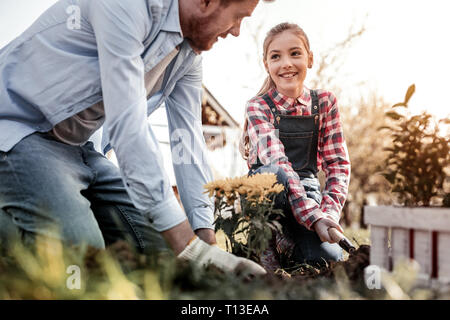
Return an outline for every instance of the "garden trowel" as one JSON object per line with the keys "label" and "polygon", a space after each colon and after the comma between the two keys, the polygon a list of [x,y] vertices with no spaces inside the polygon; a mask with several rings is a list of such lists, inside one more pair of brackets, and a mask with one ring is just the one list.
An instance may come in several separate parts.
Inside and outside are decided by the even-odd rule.
{"label": "garden trowel", "polygon": [[345,237],[339,230],[333,227],[328,229],[329,234],[333,241],[336,241],[342,249],[343,249],[349,253],[353,253],[356,249],[353,245],[350,240]]}

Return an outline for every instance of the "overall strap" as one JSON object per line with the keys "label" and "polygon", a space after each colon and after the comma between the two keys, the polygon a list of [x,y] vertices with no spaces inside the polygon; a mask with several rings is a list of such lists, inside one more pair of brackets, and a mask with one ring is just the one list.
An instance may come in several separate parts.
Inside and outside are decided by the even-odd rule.
{"label": "overall strap", "polygon": [[[275,120],[278,114],[278,111],[274,103],[270,97],[268,93],[267,93],[262,96],[262,97],[269,107],[269,109],[272,113],[274,118],[274,122],[273,124],[276,129],[278,129],[278,125],[276,120]],[[261,166],[262,166],[262,164],[258,156],[257,158],[257,163],[252,166],[252,170],[255,170]]]}
{"label": "overall strap", "polygon": [[315,90],[310,90],[311,100],[312,98],[311,110],[311,114],[313,114],[314,115],[319,113],[319,101],[317,93]]}
{"label": "overall strap", "polygon": [[312,165],[313,176],[317,178],[317,155],[318,151],[319,133],[319,120],[320,116],[319,115],[319,108],[320,110],[318,95],[316,91],[314,90],[310,90],[312,100],[311,109],[311,113],[314,117],[314,130],[311,150],[309,163]]}

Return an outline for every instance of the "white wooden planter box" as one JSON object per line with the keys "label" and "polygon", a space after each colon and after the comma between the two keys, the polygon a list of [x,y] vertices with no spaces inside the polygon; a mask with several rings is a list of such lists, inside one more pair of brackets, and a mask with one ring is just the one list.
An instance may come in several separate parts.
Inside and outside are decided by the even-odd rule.
{"label": "white wooden planter box", "polygon": [[365,206],[364,221],[371,227],[371,242],[370,263],[391,271],[398,262],[406,258],[416,260],[420,266],[419,279],[422,284],[437,285],[450,285],[450,208],[415,208],[384,206]]}

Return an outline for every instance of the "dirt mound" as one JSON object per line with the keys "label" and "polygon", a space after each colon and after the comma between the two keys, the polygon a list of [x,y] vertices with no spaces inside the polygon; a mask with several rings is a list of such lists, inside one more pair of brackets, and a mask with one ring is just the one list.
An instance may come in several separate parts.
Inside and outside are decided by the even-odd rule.
{"label": "dirt mound", "polygon": [[362,245],[356,250],[350,254],[347,260],[334,263],[331,264],[327,271],[322,275],[334,275],[334,271],[337,266],[343,266],[344,270],[345,270],[347,275],[350,280],[356,281],[364,277],[364,270],[370,263],[370,246],[366,245]]}
{"label": "dirt mound", "polygon": [[361,245],[359,248],[349,255],[347,260],[336,262],[332,262],[325,266],[316,267],[306,264],[297,265],[289,268],[279,269],[275,272],[275,276],[282,279],[293,279],[299,281],[304,280],[315,279],[319,277],[325,277],[330,278],[335,276],[335,271],[338,269],[343,268],[350,281],[358,281],[364,277],[364,270],[370,263],[370,246],[366,245]]}
{"label": "dirt mound", "polygon": [[[271,283],[280,279],[293,279],[298,281],[318,278],[323,277],[331,278],[335,276],[335,270],[342,267],[345,271],[350,281],[358,281],[364,277],[364,270],[370,263],[370,246],[366,245],[362,245],[356,250],[350,254],[346,260],[337,262],[331,262],[328,266],[316,267],[304,264],[289,268],[276,270],[275,274],[268,274],[265,280]],[[107,248],[107,250],[113,257],[117,259],[121,266],[132,270],[136,268],[148,266],[149,261],[142,256],[132,251],[126,243],[119,242]],[[87,265],[95,268],[96,263],[93,258],[98,254],[97,250],[93,250],[87,256]]]}

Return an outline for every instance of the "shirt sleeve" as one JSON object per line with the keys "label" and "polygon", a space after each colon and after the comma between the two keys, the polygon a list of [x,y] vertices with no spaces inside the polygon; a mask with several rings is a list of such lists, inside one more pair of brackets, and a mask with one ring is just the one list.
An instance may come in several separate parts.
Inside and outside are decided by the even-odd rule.
{"label": "shirt sleeve", "polygon": [[90,2],[88,17],[95,34],[98,50],[105,115],[105,128],[110,142],[115,152],[125,187],[136,208],[147,214],[154,227],[158,231],[163,231],[171,228],[186,220],[186,216],[174,196],[169,179],[164,170],[163,162],[156,137],[148,126],[147,117],[147,103],[144,79],[144,65],[141,56],[144,50],[143,42],[152,22],[150,17],[145,13],[146,9],[144,1],[129,1],[125,6],[121,0],[98,0]]}
{"label": "shirt sleeve", "polygon": [[277,131],[273,124],[273,116],[265,102],[261,99],[253,99],[247,104],[246,111],[248,122],[248,131],[250,144],[250,148],[257,151],[257,155],[263,165],[276,165],[281,167],[287,174],[290,188],[288,195],[294,216],[299,223],[311,230],[312,225],[319,219],[325,216],[316,202],[308,197],[297,173],[292,169],[292,165],[285,154],[284,147],[278,136]]}
{"label": "shirt sleeve", "polygon": [[213,177],[206,156],[206,145],[203,134],[201,114],[202,80],[202,68],[201,57],[197,56],[192,67],[176,84],[173,90],[166,100],[166,109],[168,121],[173,165],[181,201],[190,223],[194,230],[202,228],[214,229],[213,225],[214,217],[214,206],[212,201],[205,192],[204,185],[211,181]]}
{"label": "shirt sleeve", "polygon": [[323,121],[323,133],[321,141],[319,143],[319,150],[322,160],[322,168],[326,177],[326,183],[322,195],[321,210],[333,219],[334,221],[339,222],[340,217],[348,192],[348,188],[350,180],[350,173],[351,167],[347,148],[344,137],[343,128],[341,124],[337,100],[333,94],[329,93],[328,106],[326,115]]}

